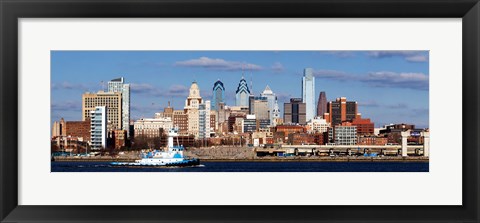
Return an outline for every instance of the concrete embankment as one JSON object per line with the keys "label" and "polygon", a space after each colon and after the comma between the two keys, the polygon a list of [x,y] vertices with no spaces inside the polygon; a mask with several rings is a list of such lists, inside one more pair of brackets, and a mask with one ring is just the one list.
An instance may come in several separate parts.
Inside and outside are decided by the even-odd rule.
{"label": "concrete embankment", "polygon": [[[337,156],[333,157],[327,156],[301,156],[279,157],[270,156],[262,157],[258,157],[256,156],[253,148],[243,147],[219,147],[209,148],[190,148],[186,149],[185,154],[187,157],[200,159],[203,162],[429,162],[428,157],[416,156],[403,157],[399,156],[370,157],[356,156]],[[56,157],[55,161],[103,162],[132,162],[139,158],[139,153],[131,151],[132,152],[126,152],[115,157],[109,156],[75,157]]]}

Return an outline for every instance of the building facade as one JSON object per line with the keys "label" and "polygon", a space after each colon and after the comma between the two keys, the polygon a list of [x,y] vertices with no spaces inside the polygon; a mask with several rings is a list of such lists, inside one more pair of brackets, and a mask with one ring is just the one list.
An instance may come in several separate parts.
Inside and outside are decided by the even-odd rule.
{"label": "building facade", "polygon": [[211,117],[210,110],[211,102],[208,100],[206,100],[205,103],[200,104],[199,107],[199,133],[198,138],[202,139],[209,138],[210,138],[211,126]]}
{"label": "building facade", "polygon": [[108,108],[105,106],[98,106],[94,108],[96,109],[90,111],[90,115],[89,115],[91,122],[91,146],[92,150],[97,150],[108,147],[107,146],[107,128],[108,112]]}
{"label": "building facade", "polygon": [[91,111],[95,111],[97,107],[101,106],[105,106],[108,113],[107,116],[108,117],[107,122],[107,127],[109,131],[117,130],[118,129],[122,129],[122,93],[118,92],[106,92],[100,91],[97,93],[91,93],[87,92],[82,95],[82,122],[91,117]]}
{"label": "building facade", "polygon": [[327,103],[327,107],[328,113],[324,114],[324,118],[333,126],[341,124],[346,121],[351,121],[356,118],[357,118],[358,113],[358,109],[357,102],[353,101],[347,101],[346,97],[340,97],[342,98],[337,98],[336,101],[332,101]]}
{"label": "building facade", "polygon": [[91,133],[90,135],[91,127],[91,122],[90,118],[89,118],[84,121],[66,121],[65,124],[65,130],[66,136],[77,137],[81,138],[85,141],[90,141]]}
{"label": "building facade", "polygon": [[218,80],[214,83],[213,90],[211,105],[211,110],[216,110],[219,108],[219,104],[225,102],[225,88],[223,84],[220,80]]}
{"label": "building facade", "polygon": [[166,117],[162,118],[153,118],[155,119],[147,118],[143,118],[135,121],[134,124],[134,133],[135,137],[143,136],[149,138],[158,137],[162,136],[162,133],[166,134],[173,126],[173,122],[170,117]]}
{"label": "building facade", "polygon": [[295,123],[305,125],[306,123],[306,104],[302,102],[302,98],[291,98],[289,103],[285,103],[284,106],[284,123],[288,124],[291,123]]}
{"label": "building facade", "polygon": [[257,120],[255,115],[246,115],[246,118],[242,119],[242,133],[251,132],[255,132],[257,129]]}
{"label": "building facade", "polygon": [[311,68],[307,68],[305,69],[304,70],[304,75],[302,79],[302,102],[305,103],[306,109],[306,121],[313,119],[316,113],[315,106],[315,78],[313,75],[313,69]]}
{"label": "building facade", "polygon": [[246,81],[242,75],[242,79],[240,81],[236,91],[236,106],[248,107],[249,105],[249,98],[250,94],[251,94]]}
{"label": "building facade", "polygon": [[325,119],[318,117],[316,117],[308,122],[307,123],[307,131],[310,133],[322,133],[327,132],[329,127],[330,127],[330,123],[328,123]]}
{"label": "building facade", "polygon": [[268,98],[266,97],[255,97],[251,96],[249,102],[249,113],[255,115],[257,119],[262,120],[270,120],[270,114],[268,102]]}
{"label": "building facade", "polygon": [[327,101],[326,94],[323,90],[321,93],[320,91],[317,107],[317,116],[319,117],[323,117],[324,114],[328,112],[327,109]]}
{"label": "building facade", "polygon": [[363,119],[359,117],[356,118],[351,121],[351,124],[357,126],[357,135],[373,135],[374,133],[374,123],[369,119]]}
{"label": "building facade", "polygon": [[357,145],[357,135],[356,126],[344,126],[338,125],[331,128],[334,131],[329,131],[329,137],[331,142],[335,143],[335,145]]}
{"label": "building facade", "polygon": [[[267,85],[263,92],[261,94],[262,97],[266,98],[268,102],[268,106],[270,123],[274,123],[274,119],[276,118],[274,113],[277,111],[275,111],[275,107],[276,105],[278,110],[277,98],[275,94],[270,88],[268,85]],[[278,116],[279,114],[279,109],[278,111]]]}
{"label": "building facade", "polygon": [[117,78],[112,80],[108,82],[108,92],[120,92],[122,95],[122,129],[127,131],[127,137],[129,134],[130,112],[130,84],[126,84],[124,83],[124,79],[122,76],[121,78]]}
{"label": "building facade", "polygon": [[200,90],[198,84],[194,81],[191,85],[189,92],[189,96],[187,98],[185,102],[185,106],[184,108],[188,118],[188,129],[187,131],[188,135],[193,135],[197,140],[199,136],[199,107],[201,103],[202,105],[202,98],[200,95]]}

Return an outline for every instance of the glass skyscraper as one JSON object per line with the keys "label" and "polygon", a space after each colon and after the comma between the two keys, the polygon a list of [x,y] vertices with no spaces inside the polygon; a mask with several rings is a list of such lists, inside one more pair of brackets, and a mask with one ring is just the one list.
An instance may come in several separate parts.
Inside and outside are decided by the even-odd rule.
{"label": "glass skyscraper", "polygon": [[274,124],[274,118],[276,118],[274,114],[276,100],[276,96],[273,92],[268,85],[267,85],[263,92],[262,91],[261,96],[266,98],[268,102],[269,117],[271,125],[273,122]]}
{"label": "glass skyscraper", "polygon": [[127,136],[131,135],[129,134],[130,128],[129,129],[130,121],[130,84],[126,84],[124,83],[124,79],[125,78],[121,77],[112,80],[108,82],[108,92],[118,92],[122,93],[122,129],[127,131]]}
{"label": "glass skyscraper", "polygon": [[302,102],[305,103],[306,107],[306,121],[313,119],[316,113],[315,108],[315,78],[313,75],[313,69],[311,68],[305,68],[304,71],[304,75],[302,79]]}
{"label": "glass skyscraper", "polygon": [[217,105],[220,103],[224,102],[225,98],[225,88],[223,84],[220,80],[218,80],[214,83],[213,90],[212,105],[211,109],[213,110],[217,110],[219,106]]}
{"label": "glass skyscraper", "polygon": [[242,79],[240,81],[236,91],[236,106],[241,106],[248,107],[249,105],[249,101],[250,91],[248,87],[247,83],[243,76],[242,75]]}

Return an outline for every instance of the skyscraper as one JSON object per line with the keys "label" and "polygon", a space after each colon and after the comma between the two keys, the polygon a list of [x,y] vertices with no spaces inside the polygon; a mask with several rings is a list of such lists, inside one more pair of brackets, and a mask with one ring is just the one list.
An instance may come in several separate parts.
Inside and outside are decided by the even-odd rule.
{"label": "skyscraper", "polygon": [[311,68],[305,68],[304,71],[304,75],[302,79],[302,100],[304,104],[305,102],[306,108],[306,119],[307,121],[313,119],[315,114],[315,79],[313,75],[313,69]]}
{"label": "skyscraper", "polygon": [[332,127],[337,125],[342,124],[343,121],[351,121],[356,118],[357,118],[358,109],[357,104],[357,102],[353,101],[347,101],[346,97],[340,97],[342,98],[338,98],[334,101],[328,102],[327,107],[328,113],[323,117],[328,121],[326,122],[330,122]]}
{"label": "skyscraper", "polygon": [[252,114],[254,114],[258,120],[270,120],[270,116],[268,103],[268,99],[265,97],[257,97],[251,96],[250,99],[249,103],[250,103],[249,109],[249,113]]}
{"label": "skyscraper", "polygon": [[210,110],[211,102],[208,100],[206,100],[205,103],[203,103],[199,105],[199,138],[201,139],[210,138],[211,123],[210,116]]}
{"label": "skyscraper", "polygon": [[121,123],[122,123],[121,127],[122,129],[127,131],[127,136],[131,134],[129,134],[130,128],[129,129],[130,119],[130,84],[126,84],[124,83],[124,79],[125,78],[121,77],[112,80],[108,82],[108,92],[120,92],[122,95],[122,118]]}
{"label": "skyscraper", "polygon": [[323,90],[321,93],[320,91],[317,107],[317,116],[319,117],[323,117],[324,113],[327,113],[327,101],[326,94]]}
{"label": "skyscraper", "polygon": [[248,87],[247,82],[242,75],[242,79],[240,81],[236,91],[236,106],[240,106],[247,107],[249,106],[249,101],[250,91]]}
{"label": "skyscraper", "polygon": [[223,84],[220,80],[218,80],[214,83],[213,90],[212,105],[211,110],[217,110],[219,106],[217,105],[220,103],[224,103],[225,97],[225,88]]}
{"label": "skyscraper", "polygon": [[291,98],[289,103],[285,103],[284,106],[284,123],[293,123],[302,124],[302,125],[306,124],[306,104],[302,102],[302,98]]}
{"label": "skyscraper", "polygon": [[117,130],[122,129],[122,94],[119,92],[106,92],[100,91],[96,93],[91,93],[87,92],[82,95],[82,121],[84,121],[91,116],[91,111],[95,111],[98,106],[106,106],[107,108],[106,113],[107,111],[107,127],[108,131]]}
{"label": "skyscraper", "polygon": [[269,117],[271,125],[273,122],[274,124],[274,108],[276,101],[276,96],[273,92],[268,85],[267,85],[263,92],[262,91],[261,96],[266,98],[268,102]]}
{"label": "skyscraper", "polygon": [[108,110],[106,106],[96,106],[94,110],[89,111],[91,119],[91,132],[90,130],[91,138],[91,148],[95,150],[101,149],[107,147],[106,140],[107,142],[107,110]]}
{"label": "skyscraper", "polygon": [[202,102],[202,99],[200,95],[200,90],[198,85],[196,81],[194,81],[191,86],[189,95],[185,102],[185,106],[184,108],[186,113],[188,117],[188,131],[187,131],[189,135],[194,135],[196,139],[197,138],[199,137],[199,107]]}

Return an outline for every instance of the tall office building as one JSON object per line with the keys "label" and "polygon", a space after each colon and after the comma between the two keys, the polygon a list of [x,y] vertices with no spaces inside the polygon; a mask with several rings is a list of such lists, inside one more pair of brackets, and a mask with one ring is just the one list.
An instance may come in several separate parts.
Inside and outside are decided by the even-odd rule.
{"label": "tall office building", "polygon": [[268,104],[269,115],[270,123],[274,123],[274,112],[276,100],[276,96],[273,92],[268,85],[267,85],[263,92],[262,91],[261,96],[267,98]]}
{"label": "tall office building", "polygon": [[184,109],[187,115],[188,119],[188,129],[187,133],[190,135],[194,135],[196,139],[197,138],[199,137],[199,107],[201,103],[202,105],[202,98],[200,95],[200,90],[198,85],[196,81],[194,81],[191,85],[189,92],[189,95],[186,100]]}
{"label": "tall office building", "polygon": [[242,75],[242,79],[240,81],[236,91],[236,106],[240,106],[247,107],[249,106],[249,101],[250,91],[248,87],[247,82]]}
{"label": "tall office building", "polygon": [[84,121],[91,116],[91,111],[95,111],[97,106],[107,106],[107,127],[108,131],[117,130],[122,129],[122,93],[118,92],[106,92],[100,91],[96,93],[91,93],[87,92],[82,95],[82,121]]}
{"label": "tall office building", "polygon": [[302,102],[302,98],[291,98],[289,103],[285,103],[284,106],[284,123],[295,123],[305,125],[306,123],[306,104]]}
{"label": "tall office building", "polygon": [[130,116],[130,84],[126,84],[124,83],[124,79],[125,78],[121,77],[112,80],[108,82],[108,92],[118,92],[122,93],[122,129],[127,131],[127,136],[131,134],[129,134],[130,128],[129,130]]}
{"label": "tall office building", "polygon": [[225,97],[225,88],[223,84],[220,80],[218,80],[214,83],[213,90],[212,105],[211,110],[217,110],[219,106],[220,103],[224,103]]}
{"label": "tall office building", "polygon": [[89,111],[91,119],[91,132],[90,130],[91,137],[90,135],[91,141],[91,148],[94,150],[102,149],[107,147],[107,126],[108,108],[105,106],[96,106],[95,109]]}
{"label": "tall office building", "polygon": [[200,104],[199,107],[199,138],[201,139],[210,138],[211,123],[210,112],[211,102],[208,100],[206,100],[205,103]]}
{"label": "tall office building", "polygon": [[316,112],[315,109],[315,78],[313,75],[313,69],[311,68],[307,68],[305,69],[304,70],[304,75],[302,79],[302,100],[304,104],[305,102],[306,108],[306,119],[307,121],[313,119]]}
{"label": "tall office building", "polygon": [[327,101],[326,94],[323,90],[321,93],[320,91],[317,107],[317,116],[319,117],[323,117],[324,113],[327,113]]}
{"label": "tall office building", "polygon": [[249,102],[250,106],[249,107],[249,113],[255,115],[257,120],[269,120],[270,123],[270,116],[268,103],[268,99],[265,97],[257,97],[251,96]]}
{"label": "tall office building", "polygon": [[357,118],[358,113],[358,109],[357,102],[353,101],[347,101],[346,97],[340,97],[342,98],[337,98],[336,101],[332,101],[327,103],[327,112],[324,116],[324,118],[328,121],[326,122],[330,122],[332,127],[341,124],[345,121],[351,121],[356,118]]}

